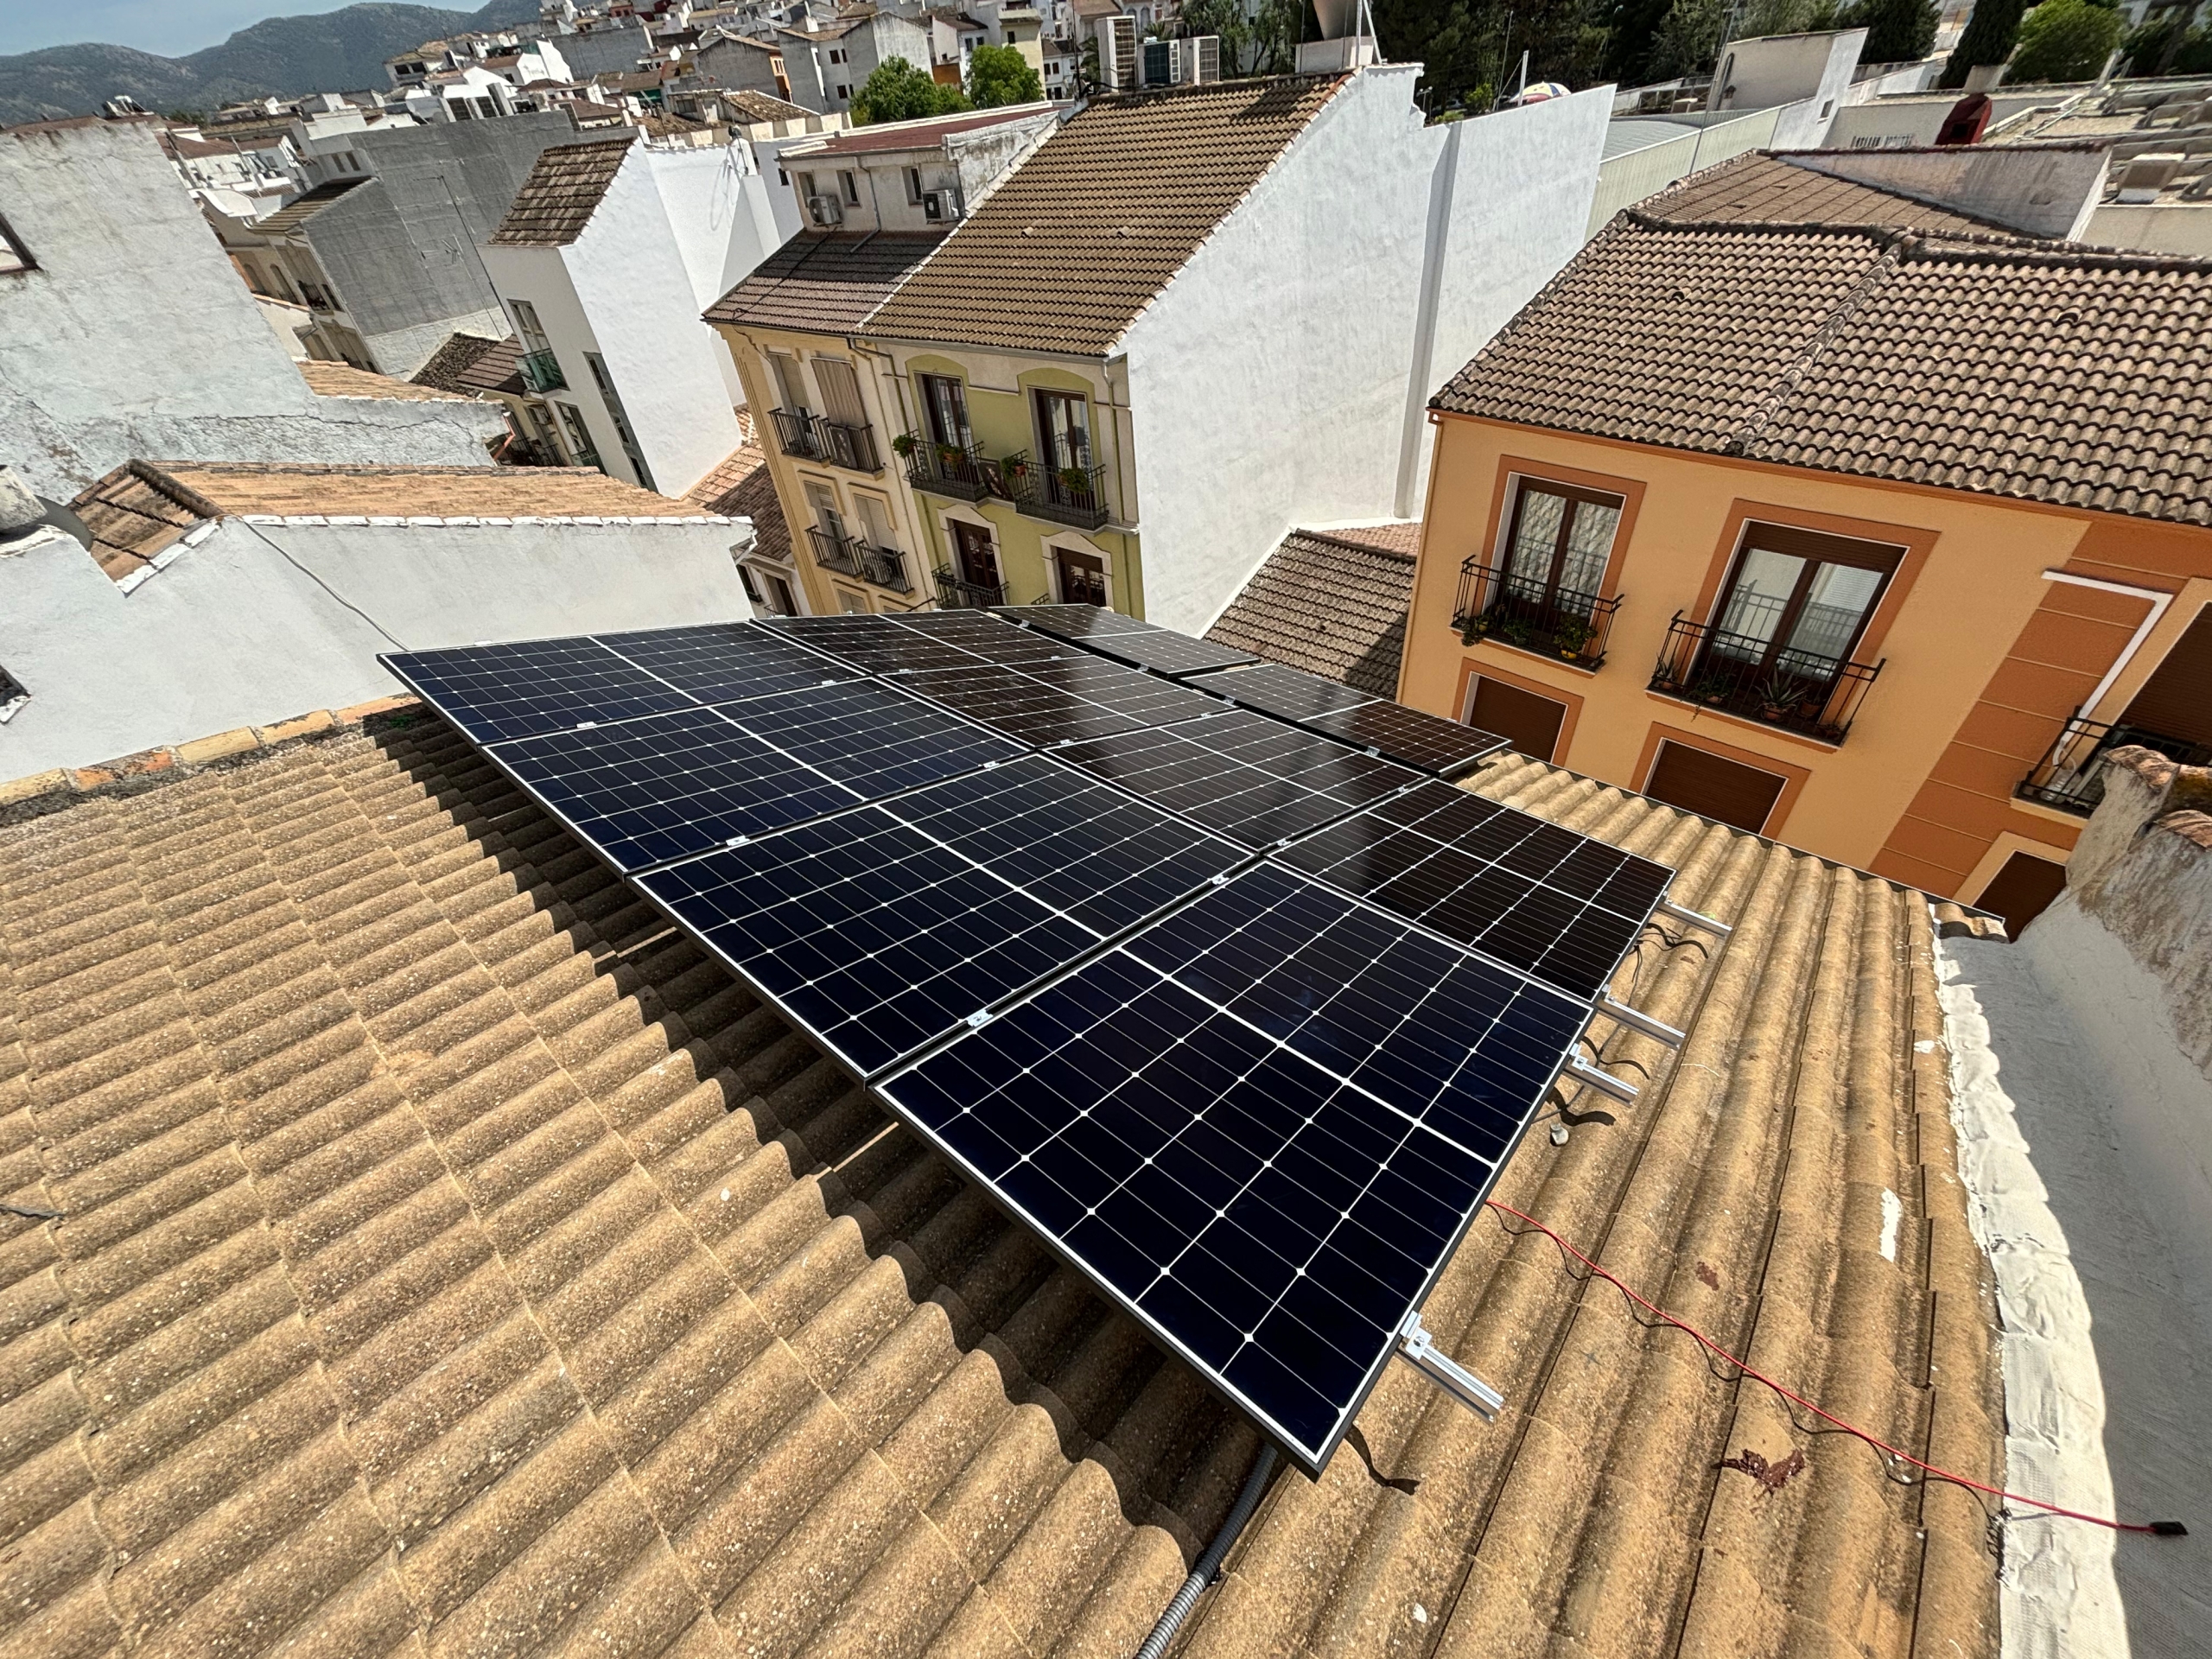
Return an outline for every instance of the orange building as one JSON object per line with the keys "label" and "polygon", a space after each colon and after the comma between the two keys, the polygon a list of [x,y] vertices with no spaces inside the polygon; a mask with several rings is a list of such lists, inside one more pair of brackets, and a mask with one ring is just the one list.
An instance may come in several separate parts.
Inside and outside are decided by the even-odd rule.
{"label": "orange building", "polygon": [[[1712,180],[1693,180],[1619,217],[1433,401],[1435,456],[1399,689],[1402,702],[1500,731],[1523,752],[1937,893],[1987,906],[2022,925],[2057,889],[2059,871],[2101,788],[2103,754],[2130,741],[2202,762],[2212,750],[2212,264],[2028,239],[1945,209],[1859,185],[1822,190],[1821,224],[1742,223],[1713,217]],[[1721,173],[1736,186],[1787,162],[1758,156]]]}

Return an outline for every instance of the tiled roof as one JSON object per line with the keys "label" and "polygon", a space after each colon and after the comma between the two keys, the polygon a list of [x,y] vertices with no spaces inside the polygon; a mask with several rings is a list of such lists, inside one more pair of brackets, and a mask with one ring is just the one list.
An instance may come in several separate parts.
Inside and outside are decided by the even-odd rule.
{"label": "tiled roof", "polygon": [[368,181],[356,177],[318,185],[276,212],[253,222],[252,228],[257,233],[270,236],[283,236],[296,231],[321,209]]}
{"label": "tiled roof", "polygon": [[701,507],[615,480],[592,468],[178,462],[132,462],[107,475],[71,503],[81,518],[117,490],[134,508],[145,499],[139,492],[148,487],[196,509],[194,518],[238,514],[395,518],[635,517],[695,517]]}
{"label": "tiled roof", "polygon": [[1873,186],[1828,175],[1783,156],[1755,151],[1690,175],[1637,206],[1646,217],[1687,223],[1732,222],[1878,226],[1933,232],[2014,234],[2012,228]]}
{"label": "tiled roof", "polygon": [[296,365],[310,389],[319,397],[372,398],[404,401],[454,401],[456,394],[431,386],[359,369],[343,363],[306,359]]}
{"label": "tiled roof", "polygon": [[2063,244],[1819,226],[1667,223],[1630,211],[1599,236],[1436,396],[1440,410],[1519,423],[2153,518],[2212,524],[2212,263],[2166,256],[2120,255]]}
{"label": "tiled roof", "polygon": [[803,232],[780,248],[704,313],[707,321],[837,334],[853,331],[867,321],[908,276],[946,240],[939,234]]}
{"label": "tiled roof", "polygon": [[197,523],[219,515],[220,509],[194,491],[145,463],[129,463],[114,470],[72,501],[72,509],[94,537],[90,550],[103,572],[119,582],[142,569]]}
{"label": "tiled roof", "polygon": [[722,97],[725,103],[748,122],[803,121],[811,113],[803,107],[753,90],[724,91]]}
{"label": "tiled roof", "polygon": [[550,147],[542,152],[490,240],[493,245],[551,246],[572,244],[582,232],[621,165],[636,135],[628,131],[620,137]]}
{"label": "tiled roof", "polygon": [[1402,640],[1412,595],[1420,524],[1326,531],[1293,531],[1256,570],[1207,632],[1207,639],[1388,698],[1396,697]]}
{"label": "tiled roof", "polygon": [[[998,187],[874,320],[870,332],[897,338],[1088,355],[1105,353],[1344,84],[1342,76],[1240,80],[1094,101],[1066,122]],[[1014,296],[1051,296],[1050,303],[1007,303]]]}
{"label": "tiled roof", "polygon": [[753,552],[763,557],[780,561],[791,559],[792,540],[765,454],[760,448],[749,444],[733,452],[689,491],[684,498],[708,513],[751,518],[755,536]]}
{"label": "tiled roof", "polygon": [[[1250,1430],[645,906],[439,721],[404,717],[94,794],[0,834],[0,1196],[60,1219],[0,1215],[9,1363],[0,1385],[0,1474],[11,1493],[8,1616],[26,1651],[257,1648],[294,1653],[891,1653],[972,1659],[1132,1653],[1218,1523],[1257,1449]],[[1961,1490],[1893,1481],[1869,1447],[1796,1427],[1777,1404],[1565,1269],[1554,1245],[1481,1220],[1444,1274],[1423,1315],[1440,1342],[1505,1392],[1505,1414],[1486,1426],[1405,1366],[1390,1366],[1322,1478],[1281,1478],[1185,1630],[1188,1659],[1281,1654],[1904,1652],[1994,1659],[1996,1569],[1985,1511]],[[1608,1059],[1646,1086],[1634,1108],[1575,1109],[1566,1147],[1535,1134],[1513,1154],[1499,1192],[1763,1367],[1897,1443],[1987,1479],[2003,1444],[1985,1279],[1956,1181],[1927,904],[1918,896],[1516,757],[1479,774],[1478,791],[1678,866],[1677,897],[1736,925],[1725,947],[1647,938],[1615,989],[1689,1033],[1681,1056],[1599,1026]],[[1741,1471],[1748,1450],[1799,1472],[1769,1483]]]}
{"label": "tiled roof", "polygon": [[519,357],[519,341],[512,336],[502,340],[458,332],[449,337],[412,378],[416,385],[466,395],[479,391],[505,389],[511,378],[515,391],[522,390],[517,368]]}

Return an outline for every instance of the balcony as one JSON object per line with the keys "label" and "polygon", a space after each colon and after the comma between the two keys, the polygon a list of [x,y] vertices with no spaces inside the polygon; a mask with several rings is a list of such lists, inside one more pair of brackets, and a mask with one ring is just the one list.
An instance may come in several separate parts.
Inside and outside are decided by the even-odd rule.
{"label": "balcony", "polygon": [[554,353],[549,349],[524,354],[518,360],[518,369],[527,387],[534,392],[543,393],[567,388],[567,382]]}
{"label": "balcony", "polygon": [[1484,638],[1587,671],[1596,671],[1605,660],[1611,624],[1625,595],[1602,598],[1594,594],[1548,587],[1545,582],[1482,563],[1478,556],[1463,562],[1453,622],[1465,644]]}
{"label": "balcony", "polygon": [[966,581],[949,567],[939,566],[935,572],[935,582],[940,606],[944,608],[989,608],[1007,604],[1007,588],[1001,584],[983,584]]}
{"label": "balcony", "polygon": [[815,429],[814,418],[809,410],[777,408],[771,411],[782,452],[788,456],[802,459],[819,459],[823,454]]}
{"label": "balcony", "polygon": [[1103,466],[1053,469],[1035,467],[1024,456],[1010,457],[1001,467],[1020,513],[1090,531],[1106,524],[1109,515],[1103,493]]}
{"label": "balcony", "polygon": [[1648,689],[1662,695],[1833,744],[1842,743],[1880,667],[1786,648],[1767,662],[1770,643],[1686,620],[1678,611],[1675,616]]}
{"label": "balcony", "polygon": [[2111,752],[2133,744],[2152,749],[2180,765],[2212,765],[2212,746],[2196,744],[2137,727],[2090,721],[2078,715],[2069,721],[2050,748],[2015,790],[2018,798],[2087,817],[2103,798],[2106,771]]}
{"label": "balcony", "polygon": [[900,594],[912,591],[906,575],[905,556],[896,549],[876,547],[857,537],[839,535],[816,525],[806,531],[817,563],[823,568]]}
{"label": "balcony", "polygon": [[955,499],[975,502],[993,495],[1010,499],[1010,493],[1000,463],[987,460],[976,447],[939,443],[924,435],[909,432],[894,445],[901,453],[910,485],[919,490]]}

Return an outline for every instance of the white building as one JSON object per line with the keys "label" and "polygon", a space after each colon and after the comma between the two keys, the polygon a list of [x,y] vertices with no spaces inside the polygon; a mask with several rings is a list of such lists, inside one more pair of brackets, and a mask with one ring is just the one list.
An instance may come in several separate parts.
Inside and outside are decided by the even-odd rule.
{"label": "white building", "polygon": [[347,708],[394,690],[378,652],[581,632],[746,619],[751,613],[732,557],[750,546],[750,524],[657,497],[596,474],[532,468],[131,464],[99,480],[71,503],[87,538],[41,527],[0,546],[0,667],[29,694],[0,727],[0,778],[87,766],[219,732],[279,724],[313,710]]}
{"label": "white building", "polygon": [[7,232],[0,272],[0,452],[43,499],[60,502],[131,457],[482,464],[485,442],[502,429],[495,412],[464,403],[322,398],[314,395],[215,238],[159,145],[157,121],[144,118],[22,125],[0,132],[0,200]]}
{"label": "white building", "polygon": [[798,230],[798,210],[788,192],[775,182],[773,147],[741,139],[721,147],[660,147],[627,130],[617,137],[553,148],[544,153],[480,255],[521,342],[524,380],[550,404],[567,459],[670,494],[682,494],[741,444],[736,410],[746,400],[734,365],[700,315]]}

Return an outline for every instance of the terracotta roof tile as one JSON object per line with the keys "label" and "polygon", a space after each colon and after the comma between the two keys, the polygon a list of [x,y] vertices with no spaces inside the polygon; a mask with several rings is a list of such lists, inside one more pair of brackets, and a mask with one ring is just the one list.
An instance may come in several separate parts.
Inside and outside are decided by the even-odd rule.
{"label": "terracotta roof tile", "polygon": [[197,523],[219,515],[213,502],[144,463],[132,462],[113,471],[73,500],[70,507],[94,537],[90,551],[103,571],[118,582],[142,569]]}
{"label": "terracotta roof tile", "polygon": [[255,222],[253,228],[257,234],[282,237],[297,230],[321,209],[368,181],[354,177],[316,186],[276,212]]}
{"label": "terracotta roof tile", "polygon": [[1434,398],[1437,409],[1521,423],[2155,518],[2212,524],[2212,263],[2173,257],[2117,254],[2060,243],[1819,226],[1671,223],[1630,211],[1596,238]]}
{"label": "terracotta roof tile", "polygon": [[705,312],[706,321],[741,326],[834,334],[849,333],[867,322],[902,281],[944,244],[944,236],[888,233],[804,232],[785,245]]}
{"label": "terracotta roof tile", "polygon": [[583,231],[624,161],[636,134],[629,131],[619,137],[550,147],[542,152],[490,240],[493,245],[550,246],[571,245]]}
{"label": "terracotta roof tile", "polygon": [[[63,1220],[0,1214],[10,1361],[0,1472],[15,1491],[10,1616],[31,1642],[187,1649],[240,1630],[303,1653],[575,1650],[1063,1656],[1132,1653],[1218,1524],[1257,1450],[1254,1433],[616,880],[439,721],[406,715],[197,772],[178,766],[0,833],[0,1195]],[[1801,1645],[1995,1659],[1996,1583],[1984,1510],[1962,1491],[1895,1482],[1867,1447],[1801,1431],[1780,1408],[1564,1268],[1553,1245],[1481,1221],[1423,1310],[1439,1344],[1504,1390],[1504,1417],[1485,1426],[1404,1365],[1390,1367],[1322,1478],[1281,1478],[1185,1632],[1185,1656],[1573,1651],[1622,1659]],[[1689,1033],[1681,1054],[1605,1025],[1592,1036],[1646,1090],[1635,1108],[1576,1111],[1567,1146],[1534,1135],[1510,1158],[1499,1193],[1800,1389],[1944,1463],[1989,1478],[2004,1445],[1986,1281],[1955,1173],[1928,906],[1919,896],[1512,756],[1478,775],[1478,791],[1677,866],[1676,897],[1736,926],[1724,947],[1645,939],[1615,991]],[[1811,1465],[1777,1490],[1719,1465],[1745,1446]]]}
{"label": "terracotta roof tile", "polygon": [[[1090,102],[1009,175],[875,316],[870,332],[897,338],[1095,356],[1107,351],[1335,94],[1342,76],[1239,80]],[[1007,303],[1009,295],[1052,296],[1049,303]]]}
{"label": "terracotta roof tile", "polygon": [[689,492],[685,499],[706,512],[751,518],[755,532],[754,551],[763,557],[787,562],[792,555],[792,539],[776,493],[765,453],[758,447],[748,445],[735,450]]}
{"label": "terracotta roof tile", "polygon": [[1646,216],[1692,224],[1714,221],[1874,226],[1941,232],[2014,234],[2012,228],[1889,190],[1828,175],[1783,155],[1754,151],[1687,177],[1637,206]]}
{"label": "terracotta roof tile", "polygon": [[1293,531],[1263,563],[1207,632],[1207,639],[1388,698],[1396,698],[1403,633],[1411,601],[1420,524],[1326,531]]}
{"label": "terracotta roof tile", "polygon": [[465,395],[482,391],[505,390],[523,391],[518,368],[520,353],[519,341],[513,335],[499,340],[475,334],[457,333],[449,337],[413,377],[414,384]]}
{"label": "terracotta roof tile", "polygon": [[723,101],[747,121],[755,122],[804,121],[811,112],[800,106],[767,94],[749,89],[723,92]]}
{"label": "terracotta roof tile", "polygon": [[323,397],[386,399],[402,401],[454,401],[457,394],[429,385],[361,370],[343,363],[307,359],[297,363],[301,373],[315,394]]}

